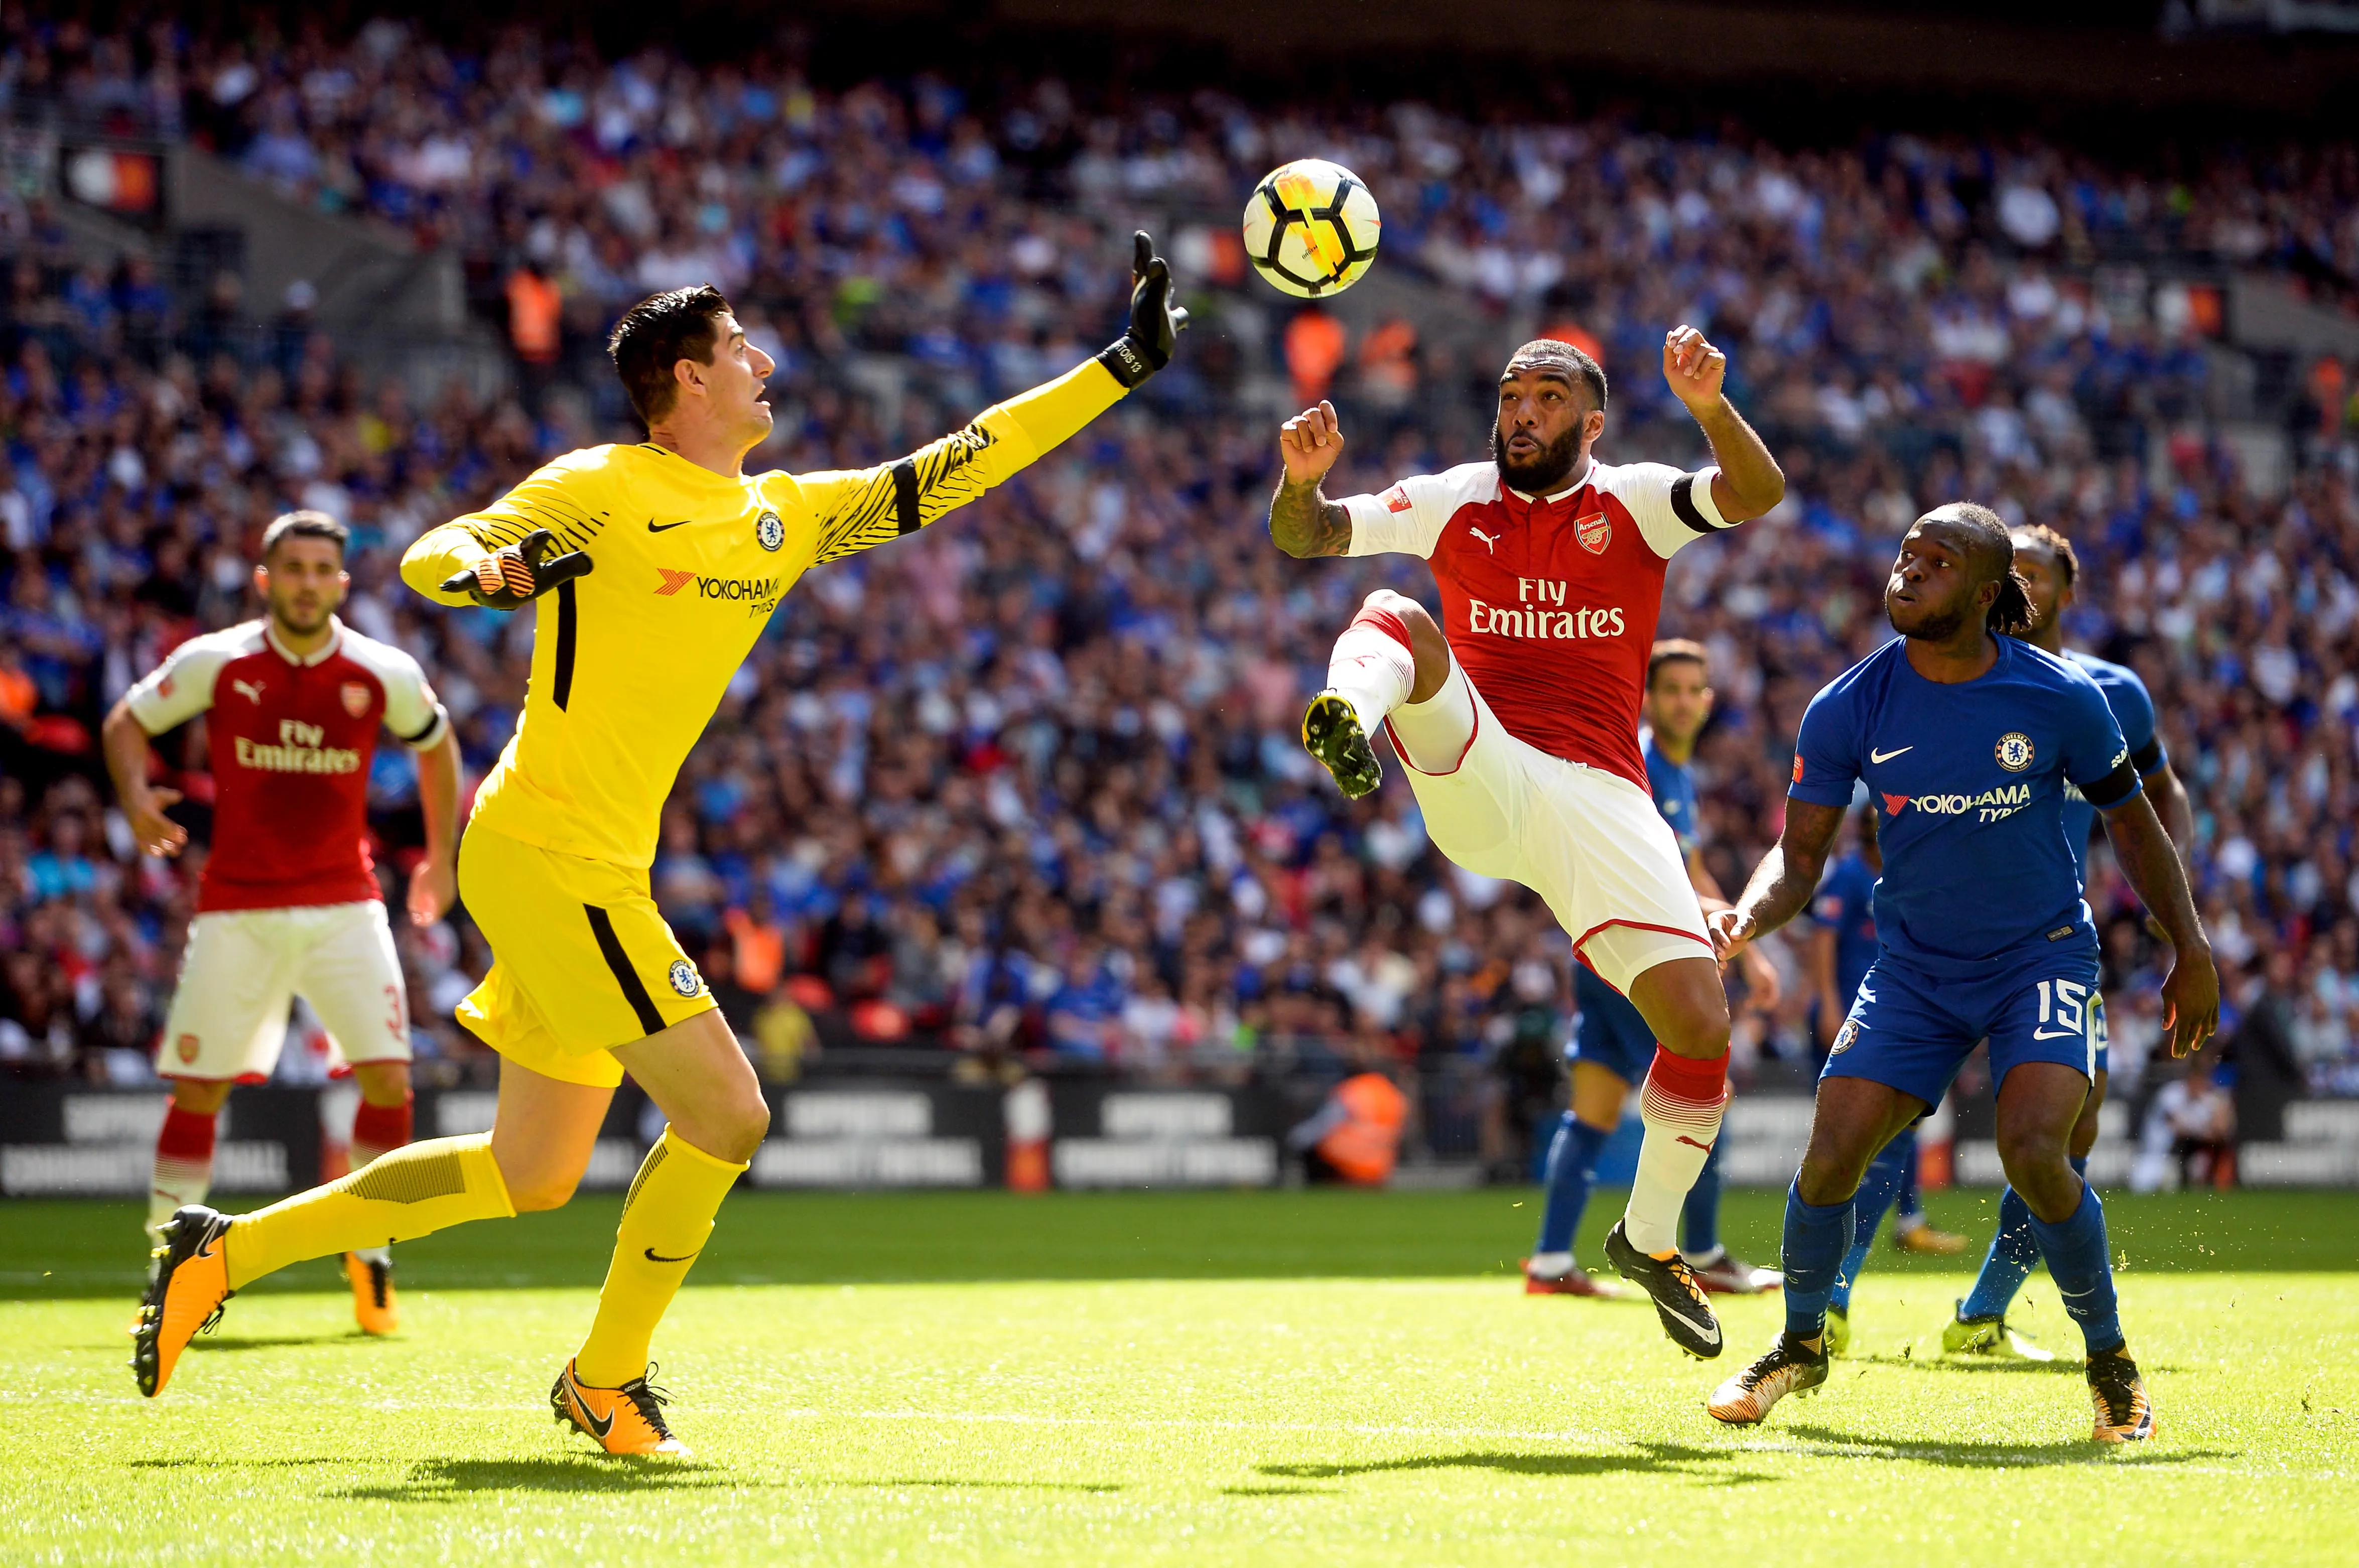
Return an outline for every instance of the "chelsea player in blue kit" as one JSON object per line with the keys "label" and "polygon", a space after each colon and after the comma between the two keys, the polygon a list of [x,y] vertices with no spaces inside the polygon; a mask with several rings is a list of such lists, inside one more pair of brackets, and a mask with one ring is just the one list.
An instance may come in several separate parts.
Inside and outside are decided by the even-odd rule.
{"label": "chelsea player in blue kit", "polygon": [[1735,906],[1707,921],[1724,957],[1790,920],[1809,903],[1858,779],[1879,808],[1884,869],[1875,899],[1881,954],[1862,985],[1821,1074],[1810,1144],[1788,1199],[1783,1241],[1786,1328],[1767,1352],[1712,1393],[1708,1412],[1731,1424],[1760,1421],[1779,1398],[1825,1382],[1824,1311],[1854,1228],[1854,1197],[1873,1155],[1942,1098],[1963,1059],[1986,1037],[1996,1096],[1999,1154],[2066,1307],[2083,1333],[2096,1440],[2126,1442],[2152,1434],[2153,1409],[2119,1324],[2102,1204],[2069,1160],[2069,1144],[2095,1073],[2098,942],[2062,817],[2070,784],[2104,814],[2123,873],[2171,941],[2175,961],[2162,988],[2171,1053],[2184,1056],[2217,1026],[2218,980],[2176,851],[2154,812],[2104,694],[2080,669],[2007,635],[2027,626],[2030,612],[2005,524],[1985,507],[1956,502],[1923,516],[1905,537],[1886,588],[1886,616],[1900,636],[1837,678],[1813,700],[1801,724],[1784,830]]}
{"label": "chelsea player in blue kit", "polygon": [[[1530,1294],[1611,1297],[1621,1292],[1576,1266],[1571,1249],[1600,1151],[1619,1125],[1630,1088],[1645,1082],[1658,1043],[1636,1006],[1582,964],[1573,971],[1579,1017],[1571,1068],[1571,1106],[1561,1116],[1547,1156],[1545,1201],[1536,1250],[1525,1262],[1526,1291]],[[1656,808],[1673,831],[1692,883],[1706,909],[1727,907],[1723,893],[1702,862],[1699,844],[1696,790],[1689,764],[1713,702],[1706,651],[1687,639],[1661,639],[1651,648],[1646,676],[1644,763]],[[1750,1294],[1778,1286],[1779,1275],[1735,1258],[1719,1242],[1720,1163],[1717,1138],[1681,1210],[1681,1255],[1705,1290]],[[1757,954],[1747,955],[1749,1001],[1763,1008],[1775,1007],[1779,991],[1776,971]]]}
{"label": "chelsea player in blue kit", "polygon": [[[2068,539],[2043,525],[2017,529],[2013,537],[2015,569],[2025,583],[2031,620],[2017,635],[2032,645],[2077,665],[2096,682],[2122,730],[2133,765],[2168,833],[2183,857],[2191,843],[2192,814],[2186,790],[2173,772],[2158,732],[2152,699],[2134,670],[2063,646],[2061,613],[2074,602],[2081,564]],[[2006,1324],[2005,1314],[2038,1256],[2038,1245],[2023,1199],[2010,1186],[2000,1197],[1998,1229],[1975,1283],[1943,1332],[1944,1351],[1954,1353],[2048,1357]],[[2099,1044],[2092,1093],[2071,1138],[2070,1153],[2074,1169],[2084,1174],[2108,1081],[2102,1001],[2094,1005]],[[2085,887],[2087,853],[2096,810],[2079,791],[2070,791],[2064,810],[2064,826]]]}

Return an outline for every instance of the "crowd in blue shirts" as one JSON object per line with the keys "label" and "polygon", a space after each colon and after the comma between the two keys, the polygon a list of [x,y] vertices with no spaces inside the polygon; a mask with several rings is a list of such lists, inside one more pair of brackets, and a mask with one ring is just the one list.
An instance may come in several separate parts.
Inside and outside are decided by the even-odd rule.
{"label": "crowd in blue shirts", "polygon": [[[1386,260],[1489,334],[1478,351],[1428,332],[1357,329],[1327,382],[1355,437],[1337,494],[1476,456],[1492,358],[1539,327],[1586,335],[1613,375],[1612,456],[1699,456],[1653,368],[1664,325],[1692,320],[1732,354],[1736,394],[1786,463],[1789,499],[1775,516],[1678,559],[1662,626],[1709,648],[1721,706],[1696,760],[1706,859],[1732,888],[1775,833],[1803,703],[1886,636],[1877,599],[1894,541],[1921,506],[1963,494],[2072,537],[2085,567],[2069,639],[2140,670],[2197,810],[2196,884],[2235,998],[2273,950],[2293,953],[2293,1036],[2316,1086],[2359,1091],[2359,438],[2343,365],[2297,364],[2268,463],[2219,419],[2217,299],[2172,278],[2175,261],[2359,280],[2359,194],[2349,148],[2320,145],[2164,176],[2056,146],[1900,135],[1827,150],[1660,134],[1625,120],[1480,125],[1407,103],[1314,123],[1212,95],[1084,98],[1053,79],[974,91],[935,77],[819,86],[788,53],[711,71],[514,32],[473,55],[373,23],[351,39],[143,29],[116,40],[12,14],[0,29],[8,107],[195,139],[321,211],[367,213],[463,252],[487,319],[505,328],[504,278],[545,278],[563,299],[560,353],[499,398],[375,377],[291,300],[271,332],[229,331],[219,289],[168,289],[138,257],[92,260],[40,199],[2,192],[0,591],[0,1065],[136,1078],[183,938],[191,867],[135,859],[91,749],[98,714],[181,637],[253,613],[244,573],[261,525],[290,505],[321,506],[353,525],[352,624],[424,658],[479,774],[510,733],[527,670],[527,621],[439,611],[399,588],[392,564],[416,533],[511,485],[547,454],[626,432],[596,344],[617,305],[670,282],[718,280],[779,364],[768,464],[823,468],[886,458],[1088,353],[1119,310],[1121,237],[1140,218],[1163,225],[1199,311],[1179,366],[1125,410],[940,530],[814,574],[779,612],[679,782],[654,874],[658,895],[752,1038],[879,1043],[1031,1053],[1166,1075],[1234,1071],[1270,1048],[1415,1057],[1498,1083],[1495,1106],[1546,1094],[1572,1007],[1565,942],[1534,901],[1441,863],[1402,789],[1347,806],[1299,749],[1293,729],[1336,629],[1377,583],[1423,590],[1411,567],[1288,561],[1262,535],[1276,420],[1315,367],[1288,358],[1290,305],[1244,278],[1222,237],[1248,176],[1294,153],[1332,154],[1365,174],[1386,205]],[[2120,1074],[2150,1039],[2153,951],[2102,847],[2091,867]],[[462,1072],[473,1049],[447,1018],[487,956],[465,920],[401,938],[425,1046]],[[1739,1021],[1740,1064],[1810,1058],[1811,994],[1791,949],[1785,1001]],[[389,881],[416,841],[408,766],[389,747],[372,780]]]}

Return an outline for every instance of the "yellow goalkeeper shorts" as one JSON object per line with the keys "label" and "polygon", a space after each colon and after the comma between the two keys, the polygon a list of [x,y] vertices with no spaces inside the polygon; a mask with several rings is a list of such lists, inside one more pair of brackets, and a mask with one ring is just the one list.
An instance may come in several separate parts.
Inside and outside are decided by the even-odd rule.
{"label": "yellow goalkeeper shorts", "polygon": [[612,1051],[717,1007],[709,988],[656,908],[646,870],[545,850],[479,826],[470,826],[462,842],[457,873],[462,904],[490,943],[495,962],[488,975],[457,1008],[458,1020],[501,1056],[553,1079],[596,1087],[614,1087],[624,1074]]}

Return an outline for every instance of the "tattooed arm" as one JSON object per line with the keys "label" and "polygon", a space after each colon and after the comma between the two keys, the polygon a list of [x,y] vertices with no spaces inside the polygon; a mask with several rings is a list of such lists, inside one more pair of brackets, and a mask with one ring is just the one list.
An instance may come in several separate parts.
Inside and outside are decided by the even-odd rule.
{"label": "tattooed arm", "polygon": [[1322,495],[1321,481],[1341,454],[1344,441],[1332,404],[1324,401],[1282,425],[1279,444],[1286,473],[1269,507],[1269,528],[1274,543],[1297,560],[1348,553],[1353,537],[1353,524],[1345,506]]}

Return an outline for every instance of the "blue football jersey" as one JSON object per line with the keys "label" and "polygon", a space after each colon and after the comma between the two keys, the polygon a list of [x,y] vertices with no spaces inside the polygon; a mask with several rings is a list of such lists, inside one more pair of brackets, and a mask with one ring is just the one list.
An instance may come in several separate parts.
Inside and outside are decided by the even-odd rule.
{"label": "blue football jersey", "polygon": [[1646,733],[1643,755],[1650,792],[1660,815],[1672,829],[1682,855],[1691,853],[1698,845],[1697,797],[1692,773],[1689,766],[1671,762],[1658,748],[1651,730]]}
{"label": "blue football jersey", "polygon": [[1864,779],[1878,818],[1884,871],[1874,899],[1878,940],[1888,953],[1936,972],[2029,956],[2061,944],[2095,944],[2094,924],[2082,894],[2080,862],[2064,824],[2067,783],[2115,805],[2139,787],[2118,724],[2096,683],[2077,666],[2002,636],[1993,669],[1971,682],[1938,684],[1916,673],[1898,637],[1835,679],[1813,699],[1801,722],[1790,796],[1841,810],[1853,799],[1854,779]]}
{"label": "blue football jersey", "polygon": [[[2089,675],[2103,692],[2128,746],[2131,764],[2143,779],[2159,770],[2168,761],[2158,735],[2153,702],[2140,677],[2129,668],[2080,651],[2067,650],[2063,657]],[[2097,812],[2076,788],[2068,785],[2064,822],[2084,888],[2086,884],[2086,856]]]}
{"label": "blue football jersey", "polygon": [[1832,931],[1834,938],[1834,977],[1839,996],[1848,1002],[1875,959],[1878,946],[1873,903],[1877,877],[1862,855],[1854,851],[1829,864],[1813,900],[1810,912],[1816,922]]}

